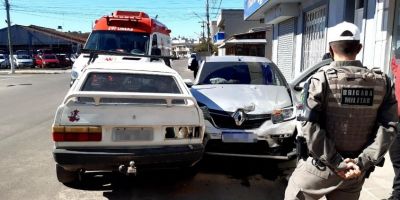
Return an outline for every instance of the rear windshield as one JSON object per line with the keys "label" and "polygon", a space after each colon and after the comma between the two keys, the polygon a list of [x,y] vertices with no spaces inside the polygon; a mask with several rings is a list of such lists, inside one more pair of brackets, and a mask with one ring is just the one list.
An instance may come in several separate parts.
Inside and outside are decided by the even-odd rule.
{"label": "rear windshield", "polygon": [[0,59],[4,59],[4,56],[0,55]]}
{"label": "rear windshield", "polygon": [[162,75],[137,74],[119,73],[90,73],[83,86],[81,90],[84,91],[96,91],[119,92],[128,92],[151,93],[159,93],[182,94],[175,80],[172,76]]}
{"label": "rear windshield", "polygon": [[198,84],[238,84],[261,85],[278,85],[283,86],[284,84],[283,78],[278,71],[277,67],[274,67],[272,63],[252,62],[206,62],[202,68],[199,77]]}

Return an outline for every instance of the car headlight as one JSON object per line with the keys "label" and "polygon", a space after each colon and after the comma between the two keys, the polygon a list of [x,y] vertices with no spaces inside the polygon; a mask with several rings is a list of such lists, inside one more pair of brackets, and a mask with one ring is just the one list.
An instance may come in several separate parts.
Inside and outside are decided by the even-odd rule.
{"label": "car headlight", "polygon": [[293,107],[288,107],[290,108],[277,109],[273,110],[271,117],[272,121],[274,124],[283,122],[294,118],[293,113]]}
{"label": "car headlight", "polygon": [[78,72],[73,70],[71,73],[72,80],[73,79],[77,79],[79,75],[79,73]]}
{"label": "car headlight", "polygon": [[201,109],[203,113],[203,117],[205,120],[212,121],[212,118],[210,113],[207,107],[205,106],[200,106],[200,110]]}

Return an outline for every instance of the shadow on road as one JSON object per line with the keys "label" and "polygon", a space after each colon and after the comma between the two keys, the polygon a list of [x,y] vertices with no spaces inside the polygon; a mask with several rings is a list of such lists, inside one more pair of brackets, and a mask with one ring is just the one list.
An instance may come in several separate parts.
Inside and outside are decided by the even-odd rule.
{"label": "shadow on road", "polygon": [[197,165],[197,173],[191,173],[194,171],[174,170],[139,171],[138,175],[134,177],[125,176],[118,173],[86,173],[80,183],[69,187],[81,190],[96,191],[103,191],[103,197],[110,199],[210,199],[283,199],[283,195],[286,184],[286,180],[280,177],[284,172],[277,167],[276,161],[260,159],[207,157]]}

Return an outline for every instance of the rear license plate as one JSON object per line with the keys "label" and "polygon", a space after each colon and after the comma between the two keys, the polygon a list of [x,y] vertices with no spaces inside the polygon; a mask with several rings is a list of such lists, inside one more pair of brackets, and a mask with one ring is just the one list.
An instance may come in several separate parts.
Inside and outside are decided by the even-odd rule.
{"label": "rear license plate", "polygon": [[153,140],[153,128],[113,128],[112,136],[112,140],[115,141],[149,141]]}
{"label": "rear license plate", "polygon": [[222,141],[226,143],[253,143],[257,142],[257,138],[255,134],[247,132],[222,132]]}

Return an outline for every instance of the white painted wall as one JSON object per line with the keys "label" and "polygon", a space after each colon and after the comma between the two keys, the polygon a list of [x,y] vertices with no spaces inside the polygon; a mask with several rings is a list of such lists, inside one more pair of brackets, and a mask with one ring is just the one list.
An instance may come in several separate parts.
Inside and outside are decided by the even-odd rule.
{"label": "white painted wall", "polygon": [[[367,7],[368,17],[367,19],[363,19],[360,25],[361,35],[361,42],[363,45],[363,50],[357,58],[361,60],[367,67],[380,67],[386,74],[389,70],[389,63],[392,33],[393,15],[395,4],[394,0],[368,0],[368,6],[363,5]],[[302,42],[303,18],[303,14],[316,4],[316,0],[303,0],[299,6],[299,14],[297,24],[297,33],[295,41],[295,77],[299,75],[302,61]],[[329,7],[327,31],[327,42],[328,42],[331,37],[330,32],[331,28],[345,19],[344,11],[346,0],[329,0]],[[274,25],[273,30],[272,53],[272,61],[277,63],[278,35],[278,26]],[[326,50],[329,51],[329,45],[327,44]]]}
{"label": "white painted wall", "polygon": [[272,52],[272,61],[275,63],[277,63],[278,59],[278,52],[279,54],[278,49],[278,25],[273,25],[273,35]]}

